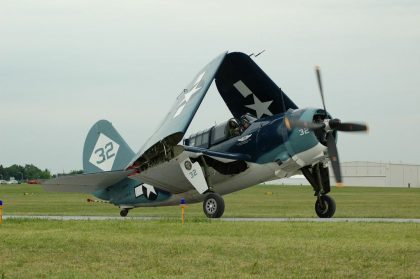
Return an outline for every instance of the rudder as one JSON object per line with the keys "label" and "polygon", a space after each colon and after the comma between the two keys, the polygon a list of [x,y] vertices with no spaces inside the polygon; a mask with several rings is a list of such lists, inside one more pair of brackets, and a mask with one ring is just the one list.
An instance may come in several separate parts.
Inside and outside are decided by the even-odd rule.
{"label": "rudder", "polygon": [[84,144],[83,155],[83,169],[85,173],[94,173],[108,171],[123,170],[133,157],[136,155],[108,120],[101,120],[96,122],[89,131]]}

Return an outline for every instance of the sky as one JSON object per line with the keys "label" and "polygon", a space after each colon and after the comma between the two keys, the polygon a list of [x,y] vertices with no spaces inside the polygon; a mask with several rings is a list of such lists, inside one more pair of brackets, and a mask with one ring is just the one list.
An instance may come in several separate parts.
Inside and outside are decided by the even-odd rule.
{"label": "sky", "polygon": [[[299,107],[322,107],[314,70],[315,65],[321,65],[327,111],[344,121],[359,121],[368,123],[371,131],[367,134],[339,134],[338,147],[341,161],[367,161],[420,163],[419,141],[420,137],[420,2],[415,0],[396,1],[380,0],[255,1],[139,0],[118,1],[44,0],[1,0],[0,5],[0,163],[6,166],[31,163],[50,170],[54,173],[82,168],[82,151],[85,138],[90,128],[97,120],[104,119],[111,121],[133,150],[137,151],[152,133],[171,107],[177,96],[204,65],[224,51],[240,51],[247,54],[267,50],[254,60]],[[192,133],[228,119],[231,115],[213,83],[187,133]]]}

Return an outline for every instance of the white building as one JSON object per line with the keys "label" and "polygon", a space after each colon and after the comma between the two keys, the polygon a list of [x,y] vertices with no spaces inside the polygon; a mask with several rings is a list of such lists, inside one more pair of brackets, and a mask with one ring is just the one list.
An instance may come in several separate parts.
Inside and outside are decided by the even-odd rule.
{"label": "white building", "polygon": [[[420,165],[414,165],[399,163],[401,164],[393,163],[383,163],[359,161],[347,162],[341,163],[341,167],[344,184],[347,186],[366,186],[389,187],[420,187]],[[331,184],[334,185],[335,181],[332,170],[330,169]]]}
{"label": "white building", "polygon": [[[341,168],[343,179],[345,186],[361,186],[384,187],[409,187],[407,186],[420,188],[420,165],[389,163],[383,163],[360,161],[356,161],[354,162],[345,162],[341,163]],[[297,175],[290,178],[270,181],[265,184],[290,185],[310,185],[303,175]],[[336,183],[331,167],[330,172],[331,185],[335,185]]]}

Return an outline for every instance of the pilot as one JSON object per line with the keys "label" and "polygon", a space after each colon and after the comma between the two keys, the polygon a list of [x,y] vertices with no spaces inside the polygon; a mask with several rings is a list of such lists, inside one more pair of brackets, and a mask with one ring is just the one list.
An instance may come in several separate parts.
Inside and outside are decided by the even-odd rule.
{"label": "pilot", "polygon": [[231,118],[228,123],[228,127],[229,137],[234,137],[240,135],[240,128],[238,122],[235,118]]}
{"label": "pilot", "polygon": [[246,116],[247,115],[242,115],[240,119],[241,125],[241,130],[244,131],[250,126],[250,123]]}

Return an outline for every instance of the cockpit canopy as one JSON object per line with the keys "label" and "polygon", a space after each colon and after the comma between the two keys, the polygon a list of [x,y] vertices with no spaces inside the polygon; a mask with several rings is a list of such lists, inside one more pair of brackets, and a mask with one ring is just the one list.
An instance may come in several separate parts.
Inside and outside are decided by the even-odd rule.
{"label": "cockpit canopy", "polygon": [[[184,141],[184,145],[206,148],[216,145],[233,137],[238,136],[246,130],[257,118],[248,113],[242,116],[239,120],[232,118],[227,121],[221,123],[210,128],[197,133],[191,135],[186,139]],[[233,133],[229,124],[233,121],[239,123],[237,134]]]}

